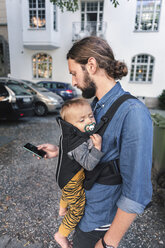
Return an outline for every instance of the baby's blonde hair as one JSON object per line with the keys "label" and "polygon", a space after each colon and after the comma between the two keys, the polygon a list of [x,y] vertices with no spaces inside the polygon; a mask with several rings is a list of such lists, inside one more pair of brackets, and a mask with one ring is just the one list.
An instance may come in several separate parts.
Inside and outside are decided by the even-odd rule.
{"label": "baby's blonde hair", "polygon": [[68,100],[65,102],[64,103],[62,106],[61,110],[60,111],[61,118],[66,121],[67,121],[67,120],[69,116],[71,107],[73,109],[77,107],[78,106],[90,105],[88,101],[86,99],[82,98],[73,98],[75,99]]}

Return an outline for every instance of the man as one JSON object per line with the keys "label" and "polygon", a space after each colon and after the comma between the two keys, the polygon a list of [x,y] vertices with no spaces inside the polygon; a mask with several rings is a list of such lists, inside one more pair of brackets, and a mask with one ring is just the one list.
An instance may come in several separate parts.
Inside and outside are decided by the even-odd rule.
{"label": "man", "polygon": [[[151,170],[152,162],[152,138],[153,132],[152,127],[152,123],[149,112],[142,102],[136,99],[129,99],[120,106],[107,128],[103,136],[102,151],[104,155],[101,162],[119,159],[120,163],[120,171],[122,179],[122,184],[116,185],[106,185],[95,183],[91,190],[86,190],[86,203],[84,215],[76,229],[73,239],[73,248],[114,248],[118,247],[120,241],[127,230],[136,217],[137,214],[141,214],[152,198]],[[102,117],[117,98],[126,93],[117,80],[127,75],[127,66],[122,62],[115,60],[112,50],[106,41],[97,37],[87,37],[75,43],[69,51],[67,55],[69,70],[72,77],[72,85],[80,89],[83,97],[88,98],[96,96],[92,104],[94,114],[98,124]],[[37,148],[44,149],[47,153],[47,157],[50,158],[58,154],[58,147],[48,144],[43,144]]]}

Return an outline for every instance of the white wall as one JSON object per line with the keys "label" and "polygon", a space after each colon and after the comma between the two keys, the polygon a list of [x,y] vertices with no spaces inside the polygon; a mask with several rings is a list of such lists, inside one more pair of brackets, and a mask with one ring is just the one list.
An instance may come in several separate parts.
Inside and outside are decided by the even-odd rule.
{"label": "white wall", "polygon": [[[165,77],[164,73],[165,57],[164,47],[165,41],[165,1],[162,1],[162,9],[160,18],[159,31],[157,32],[134,32],[134,26],[136,10],[136,1],[132,1],[122,0],[117,8],[114,8],[110,1],[106,0],[104,3],[104,21],[108,23],[107,27],[106,38],[113,50],[117,60],[125,61],[130,72],[132,57],[138,54],[145,53],[152,55],[155,59],[155,65],[152,84],[137,84],[129,83],[129,75],[121,80],[123,86],[125,90],[129,90],[133,94],[140,96],[155,97],[159,95],[164,87],[165,90]],[[8,25],[11,63],[11,76],[35,81],[40,81],[32,78],[32,56],[36,53],[44,51],[42,50],[30,50],[23,47],[22,22],[22,17],[21,4],[24,4],[26,0],[6,0]],[[51,55],[53,59],[53,73],[52,80],[62,81],[71,83],[71,77],[68,72],[66,55],[72,44],[72,22],[81,22],[80,10],[75,13],[66,12],[62,13],[58,9],[58,30],[60,33],[60,47],[53,50],[44,50],[46,53]]]}
{"label": "white wall", "polygon": [[68,72],[66,56],[67,51],[71,47],[72,43],[72,21],[70,21],[73,17],[77,15],[77,13],[75,14],[67,12],[63,13],[58,9],[58,30],[60,31],[61,37],[60,48],[52,50],[31,50],[23,47],[23,33],[21,9],[21,5],[25,0],[17,0],[19,1],[11,0],[6,0],[7,12],[8,28],[10,47],[11,72],[11,76],[17,78],[21,78],[29,80],[38,81],[40,80],[32,78],[32,56],[37,53],[44,52],[52,56],[53,60],[53,73],[52,80],[57,80],[67,82],[68,80],[71,84],[71,78]]}
{"label": "white wall", "polygon": [[162,4],[162,9],[160,17],[160,23],[158,32],[134,32],[134,26],[136,10],[136,1],[132,1],[122,0],[117,8],[113,8],[112,4],[108,1],[105,1],[105,13],[104,15],[105,21],[108,20],[108,25],[107,40],[111,46],[115,54],[117,59],[125,61],[127,65],[130,73],[131,65],[131,60],[133,56],[143,53],[152,55],[155,59],[155,67],[153,73],[153,77],[152,84],[141,84],[129,83],[129,75],[122,80],[123,84],[122,84],[125,89],[130,91],[133,94],[140,96],[154,97],[158,96],[161,92],[164,87],[165,90],[165,76],[163,72],[164,71],[165,59],[164,45],[165,43],[165,28],[164,30],[165,22],[165,0]]}

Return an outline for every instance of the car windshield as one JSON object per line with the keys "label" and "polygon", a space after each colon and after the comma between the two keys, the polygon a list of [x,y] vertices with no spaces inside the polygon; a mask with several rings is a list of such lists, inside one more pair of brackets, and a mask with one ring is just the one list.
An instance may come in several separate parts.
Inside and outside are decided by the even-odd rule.
{"label": "car windshield", "polygon": [[50,91],[45,88],[38,85],[36,85],[32,84],[31,86],[37,90],[41,92],[48,92]]}
{"label": "car windshield", "polygon": [[39,85],[29,81],[25,81],[26,83],[35,89],[41,92],[49,92],[46,88],[42,87]]}
{"label": "car windshield", "polygon": [[28,92],[20,85],[18,83],[10,82],[11,83],[7,83],[7,85],[15,94],[16,95],[32,95]]}

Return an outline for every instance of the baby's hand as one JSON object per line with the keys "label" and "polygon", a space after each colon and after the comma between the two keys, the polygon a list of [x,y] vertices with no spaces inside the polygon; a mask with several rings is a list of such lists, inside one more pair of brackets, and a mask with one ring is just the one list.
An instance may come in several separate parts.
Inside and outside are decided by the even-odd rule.
{"label": "baby's hand", "polygon": [[92,139],[92,140],[94,147],[100,151],[101,151],[102,139],[102,137],[98,134],[94,134],[89,137]]}

